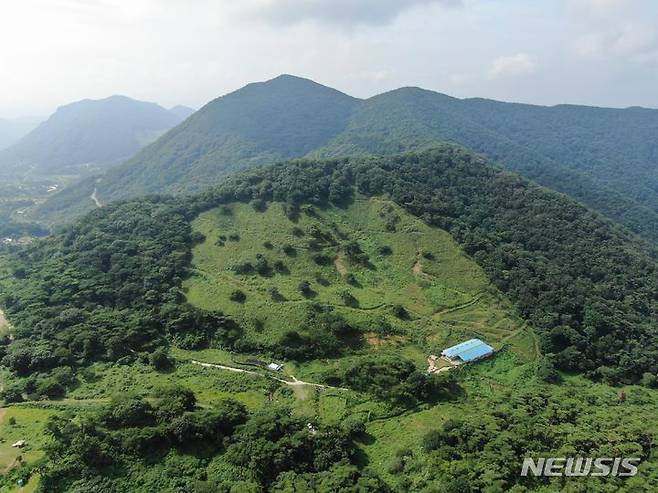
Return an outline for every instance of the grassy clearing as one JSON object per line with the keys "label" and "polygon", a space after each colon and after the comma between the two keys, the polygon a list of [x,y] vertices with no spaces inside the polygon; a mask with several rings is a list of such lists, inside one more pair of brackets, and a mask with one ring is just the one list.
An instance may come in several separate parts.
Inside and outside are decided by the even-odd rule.
{"label": "grassy clearing", "polygon": [[[446,345],[473,336],[481,337],[491,343],[518,342],[510,337],[522,329],[523,325],[508,300],[489,284],[483,271],[463,253],[448,233],[428,226],[389,201],[377,199],[361,199],[346,208],[312,209],[294,222],[287,218],[281,204],[273,203],[265,212],[257,212],[248,204],[235,204],[203,213],[193,224],[194,229],[205,236],[205,241],[195,247],[193,261],[196,274],[184,283],[188,299],[193,304],[203,308],[222,311],[240,321],[253,340],[275,342],[285,331],[297,329],[303,322],[307,308],[312,302],[330,306],[353,324],[367,330],[376,329],[383,319],[401,330],[401,335],[385,338],[367,337],[369,345],[378,349],[384,346],[404,347],[420,364],[428,353],[437,352]],[[283,266],[278,273],[274,268],[264,275],[235,273],[234,267],[248,262],[256,266],[258,256],[264,257],[271,268],[279,261]],[[349,259],[344,246],[356,241],[369,260],[367,265]],[[308,300],[300,293],[299,284],[308,280],[314,293]],[[409,315],[406,320],[394,316],[393,307],[397,305],[402,305]],[[243,302],[231,301],[231,292],[241,290],[247,297]],[[344,300],[346,290],[357,300],[350,307]],[[528,356],[526,348],[518,353]],[[313,244],[313,236],[321,238]]]}
{"label": "grassy clearing", "polygon": [[[44,457],[43,449],[49,440],[45,430],[45,425],[49,416],[58,411],[52,409],[13,406],[0,409],[0,476],[23,463],[31,465]],[[10,445],[20,440],[26,440],[26,446],[22,448],[15,448]],[[38,482],[33,478],[30,482],[32,488]]]}

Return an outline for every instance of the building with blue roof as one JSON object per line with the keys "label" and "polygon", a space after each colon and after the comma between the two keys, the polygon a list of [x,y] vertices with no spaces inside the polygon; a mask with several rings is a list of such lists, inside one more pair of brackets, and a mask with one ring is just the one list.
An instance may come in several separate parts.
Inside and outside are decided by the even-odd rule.
{"label": "building with blue roof", "polygon": [[479,339],[471,339],[446,349],[442,351],[441,356],[447,359],[454,364],[458,364],[476,361],[490,356],[494,354],[494,348]]}

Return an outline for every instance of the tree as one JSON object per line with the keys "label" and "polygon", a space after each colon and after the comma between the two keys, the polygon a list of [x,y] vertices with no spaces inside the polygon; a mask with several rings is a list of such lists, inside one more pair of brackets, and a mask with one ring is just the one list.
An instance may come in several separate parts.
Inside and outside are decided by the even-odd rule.
{"label": "tree", "polygon": [[238,289],[231,292],[229,299],[232,301],[239,303],[243,303],[245,302],[247,298],[246,294],[242,291]]}
{"label": "tree", "polygon": [[316,293],[312,288],[310,282],[309,282],[305,280],[299,283],[298,287],[302,295],[306,298],[310,298],[316,295]]}
{"label": "tree", "polygon": [[168,352],[165,348],[159,347],[149,355],[149,362],[156,370],[161,371],[170,369],[173,365],[173,360],[169,356]]}

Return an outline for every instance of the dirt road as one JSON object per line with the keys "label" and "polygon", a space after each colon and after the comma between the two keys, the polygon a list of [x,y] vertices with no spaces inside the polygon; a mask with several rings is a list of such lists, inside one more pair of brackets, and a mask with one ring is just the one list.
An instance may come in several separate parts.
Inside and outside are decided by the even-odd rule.
{"label": "dirt road", "polygon": [[341,390],[347,390],[347,389],[320,384],[301,381],[292,376],[291,375],[292,381],[286,380],[276,377],[273,375],[265,375],[255,371],[222,365],[200,362],[195,360],[191,360],[192,363],[198,365],[209,368],[213,368],[240,373],[246,373],[272,379],[290,386],[311,386],[319,388],[325,388]]}

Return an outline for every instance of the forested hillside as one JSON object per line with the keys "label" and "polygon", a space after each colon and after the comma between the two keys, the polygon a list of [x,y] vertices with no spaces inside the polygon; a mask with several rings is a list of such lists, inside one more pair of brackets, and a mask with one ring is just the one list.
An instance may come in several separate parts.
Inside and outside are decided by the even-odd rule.
{"label": "forested hillside", "polygon": [[140,149],[182,121],[182,117],[155,104],[138,101],[122,96],[114,96],[101,100],[84,100],[61,107],[47,120],[22,138],[19,142],[0,152],[0,175],[13,180],[19,177],[69,174],[76,175],[99,171],[129,158]]}
{"label": "forested hillside", "polygon": [[326,143],[344,128],[358,100],[308,80],[287,76],[281,76],[269,82],[251,84],[238,91],[212,101],[181,125],[104,178],[99,190],[102,198],[129,197],[152,193],[200,190],[234,171],[278,160],[301,156]]}
{"label": "forested hillside", "polygon": [[94,205],[88,197],[97,186],[100,201],[134,197],[148,193],[195,191],[222,180],[229,173],[280,159],[296,157],[339,157],[362,154],[388,154],[424,149],[442,142],[453,142],[486,155],[501,165],[550,188],[567,194],[652,241],[658,240],[657,157],[655,134],[658,127],[658,111],[638,108],[620,110],[574,106],[541,107],[476,99],[459,99],[416,88],[403,88],[363,100],[355,99],[311,81],[290,76],[281,76],[271,81],[251,85],[211,102],[182,125],[146,149],[129,162],[105,175],[100,182],[89,181],[53,197],[37,214],[44,219],[61,219],[81,208],[88,209]]}
{"label": "forested hillside", "polygon": [[[638,380],[646,370],[655,374],[658,338],[655,332],[657,275],[655,258],[638,242],[597,215],[564,196],[541,189],[512,174],[493,168],[481,159],[454,147],[448,146],[421,154],[333,161],[303,161],[269,167],[228,180],[226,184],[190,199],[153,199],[110,206],[97,211],[60,234],[17,254],[15,262],[16,281],[3,297],[6,310],[16,322],[18,341],[8,346],[8,361],[32,368],[22,353],[35,351],[43,345],[46,362],[33,363],[43,370],[63,364],[55,357],[57,346],[64,340],[68,357],[80,364],[91,358],[112,354],[110,331],[122,330],[117,344],[131,333],[139,336],[133,349],[153,347],[166,334],[154,327],[168,327],[156,321],[169,313],[161,307],[177,299],[176,293],[188,271],[191,246],[195,240],[188,223],[196,213],[229,201],[273,200],[290,204],[292,215],[302,203],[325,204],[350,200],[355,190],[366,196],[386,196],[426,222],[448,231],[483,268],[497,287],[509,295],[524,317],[541,332],[544,352],[555,354],[555,364],[562,369],[586,372],[589,376],[614,382]],[[72,343],[80,337],[93,337],[94,344]],[[131,348],[124,345],[116,356],[122,356]],[[101,326],[109,334],[97,338]],[[20,348],[21,358],[11,357]],[[22,337],[33,341],[24,346]]]}
{"label": "forested hillside", "polygon": [[459,99],[416,88],[404,88],[368,99],[359,107],[346,130],[327,146],[312,154],[327,157],[366,153],[385,154],[413,150],[433,145],[438,140],[454,142],[486,155],[501,165],[541,184],[569,195],[652,240],[658,240],[658,155],[654,137],[658,128],[658,111],[640,108],[614,109],[564,105],[547,107],[508,103],[479,99]]}
{"label": "forested hillside", "polygon": [[[334,491],[504,491],[516,486],[534,490],[555,486],[550,479],[519,477],[520,458],[541,451],[551,457],[568,448],[582,455],[618,450],[647,461],[644,474],[626,484],[641,487],[652,477],[653,423],[654,390],[630,386],[628,402],[605,384],[656,387],[658,346],[656,330],[658,265],[645,243],[564,195],[543,189],[456,146],[446,145],[420,153],[330,160],[299,160],[246,171],[199,195],[183,197],[158,196],[111,204],[91,213],[50,238],[3,252],[0,274],[0,305],[13,327],[2,329],[3,398],[21,424],[31,409],[49,417],[46,424],[16,429],[36,444],[46,443],[47,459],[38,466],[44,491],[123,490],[137,483],[151,490],[238,491],[289,491],[294,488]],[[427,373],[426,355],[471,334],[489,339],[499,351],[492,360],[445,373]],[[35,463],[29,454],[6,481],[33,476]],[[284,362],[284,371],[274,374],[262,368],[264,360]],[[600,488],[620,488],[622,478],[602,478]]]}

